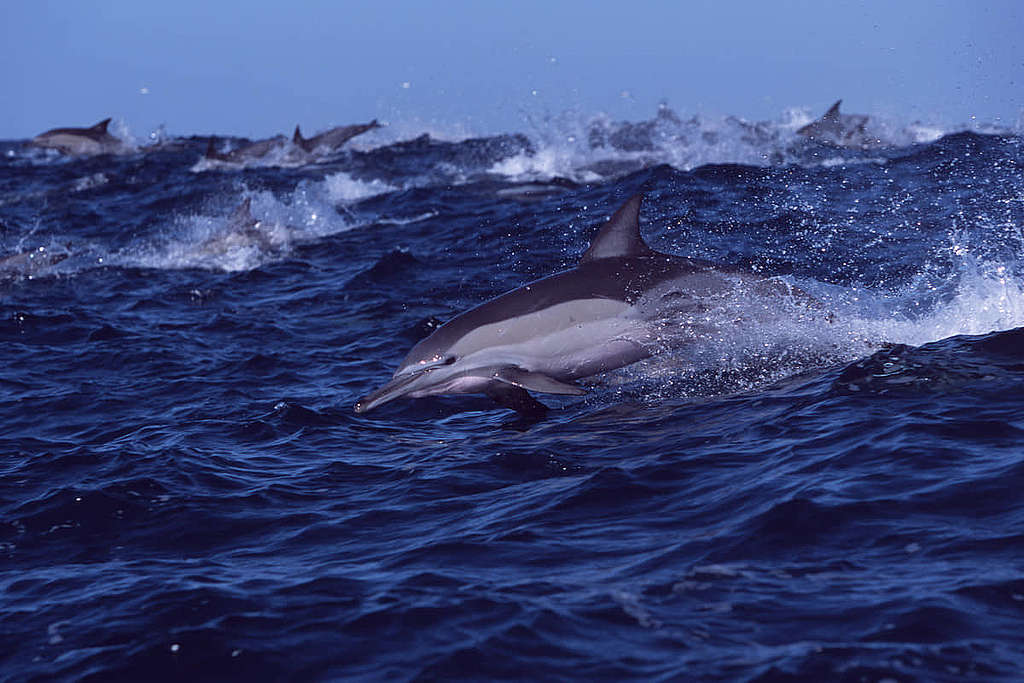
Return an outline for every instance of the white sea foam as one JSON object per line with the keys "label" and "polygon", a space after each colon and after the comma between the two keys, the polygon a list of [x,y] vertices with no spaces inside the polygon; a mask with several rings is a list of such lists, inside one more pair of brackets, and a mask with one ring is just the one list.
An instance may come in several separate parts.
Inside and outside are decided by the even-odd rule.
{"label": "white sea foam", "polygon": [[327,196],[334,203],[351,202],[395,191],[397,188],[379,179],[364,180],[356,179],[344,171],[327,176],[324,180]]}
{"label": "white sea foam", "polygon": [[133,150],[138,149],[138,142],[132,133],[126,121],[120,117],[112,120],[108,127],[108,132],[115,137],[119,138],[125,145]]}
{"label": "white sea foam", "polygon": [[[616,121],[604,114],[588,115],[573,111],[526,122],[531,126],[526,132],[534,149],[496,162],[489,171],[517,182],[566,177],[582,182],[591,182],[663,163],[685,171],[707,164],[734,163],[761,166],[793,163],[806,166],[832,166],[856,163],[884,163],[884,158],[874,153],[863,159],[853,151],[822,158],[820,150],[795,132],[821,115],[804,108],[788,108],[774,121],[750,121],[740,117],[703,114],[681,115],[662,104],[651,119],[636,121]],[[870,116],[865,132],[867,150],[881,150],[932,141],[954,130],[980,130],[974,123],[951,127],[932,122],[916,121],[910,124],[884,116]]]}
{"label": "white sea foam", "polygon": [[585,169],[581,169],[581,165],[589,160],[578,150],[569,145],[543,147],[535,153],[523,152],[495,163],[487,172],[505,177],[512,181],[519,182],[557,177],[574,177],[583,182],[600,180],[601,176]]}
{"label": "white sea foam", "polygon": [[895,297],[898,305],[905,309],[923,309],[919,315],[910,314],[874,321],[865,321],[868,326],[877,326],[879,336],[884,335],[889,341],[914,345],[919,345],[957,335],[975,335],[1024,326],[1024,286],[1008,265],[977,261],[972,255],[963,255],[961,270],[952,297],[931,302],[916,288],[904,292]]}
{"label": "white sea foam", "polygon": [[[283,201],[268,191],[255,192],[243,190],[229,202],[211,202],[210,207],[199,212],[175,215],[157,238],[141,245],[134,245],[109,257],[108,264],[167,269],[196,268],[233,272],[250,270],[268,262],[286,257],[294,244],[317,239],[351,229],[354,225],[338,212],[326,192],[323,183],[305,182]],[[245,200],[250,200],[252,216],[258,221],[257,235],[231,224],[230,215]]]}
{"label": "white sea foam", "polygon": [[951,248],[957,259],[957,273],[940,278],[925,268],[915,280],[896,290],[882,291],[803,280],[792,282],[821,303],[809,306],[800,297],[754,296],[748,291],[701,302],[708,308],[695,317],[692,313],[665,320],[678,323],[678,329],[666,331],[667,352],[602,378],[602,382],[636,400],[657,400],[674,396],[713,395],[752,390],[804,371],[851,362],[871,354],[886,344],[921,345],[958,335],[977,335],[1024,326],[1024,281],[1014,271],[1014,264],[981,259],[956,242]]}

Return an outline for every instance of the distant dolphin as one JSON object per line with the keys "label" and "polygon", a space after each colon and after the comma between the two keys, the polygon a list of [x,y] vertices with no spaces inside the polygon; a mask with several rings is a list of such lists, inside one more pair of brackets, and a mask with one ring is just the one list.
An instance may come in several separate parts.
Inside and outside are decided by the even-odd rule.
{"label": "distant dolphin", "polygon": [[89,155],[122,153],[131,150],[125,142],[109,133],[107,129],[112,118],[107,118],[89,128],[58,128],[47,131],[36,136],[32,139],[31,144],[37,147],[55,149],[65,154],[72,155]]}
{"label": "distant dolphin", "polygon": [[677,140],[683,122],[667,104],[660,104],[654,119],[637,123],[627,122],[610,123],[606,121],[596,121],[591,124],[588,131],[588,142],[591,148],[608,147],[628,152],[655,151],[660,144]]}
{"label": "distant dolphin", "polygon": [[750,285],[749,293],[778,294],[778,281],[699,260],[655,252],[641,239],[638,221],[642,195],[634,195],[602,227],[577,266],[510,291],[453,318],[415,345],[395,372],[393,379],[355,404],[354,410],[361,414],[402,396],[420,397],[438,394],[485,393],[501,405],[526,414],[543,412],[546,408],[526,392],[578,395],[586,392],[573,381],[625,366],[652,355],[666,346],[661,338],[667,309],[688,312],[690,340],[712,325],[705,323],[707,300],[736,290],[737,285]]}
{"label": "distant dolphin", "polygon": [[284,147],[289,141],[283,134],[270,138],[249,142],[227,152],[221,152],[216,149],[216,137],[210,136],[205,154],[206,159],[227,163],[238,164],[243,164],[249,161],[261,159],[273,150]]}
{"label": "distant dolphin", "polygon": [[[48,270],[57,264],[67,259],[70,255],[70,251],[57,251],[42,246],[27,252],[17,253],[0,258],[0,280],[23,278],[32,279],[46,274]],[[71,245],[67,244],[69,250]]]}
{"label": "distant dolphin", "polygon": [[816,141],[844,147],[862,147],[868,144],[869,140],[865,130],[869,117],[865,115],[855,114],[841,114],[839,110],[842,100],[837,100],[821,118],[798,129],[797,134]]}
{"label": "distant dolphin", "polygon": [[295,145],[310,153],[319,148],[323,148],[330,151],[336,150],[349,140],[354,137],[373,129],[381,127],[375,118],[374,120],[366,124],[359,124],[333,128],[310,138],[303,138],[298,124],[295,129],[292,140]]}
{"label": "distant dolphin", "polygon": [[229,215],[224,228],[215,235],[201,243],[198,248],[200,253],[215,255],[223,255],[232,250],[254,247],[265,253],[273,252],[275,248],[270,239],[260,228],[262,223],[251,214],[251,199],[247,198]]}

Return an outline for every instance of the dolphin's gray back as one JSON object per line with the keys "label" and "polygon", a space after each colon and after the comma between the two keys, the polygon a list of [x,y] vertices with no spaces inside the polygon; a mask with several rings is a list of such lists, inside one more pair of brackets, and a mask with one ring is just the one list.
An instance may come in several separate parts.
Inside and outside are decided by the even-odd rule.
{"label": "dolphin's gray back", "polygon": [[89,128],[57,128],[49,130],[34,137],[31,144],[39,147],[56,149],[69,154],[84,154],[115,153],[123,150],[127,147],[123,141],[108,132],[107,127],[111,119],[108,118]]}

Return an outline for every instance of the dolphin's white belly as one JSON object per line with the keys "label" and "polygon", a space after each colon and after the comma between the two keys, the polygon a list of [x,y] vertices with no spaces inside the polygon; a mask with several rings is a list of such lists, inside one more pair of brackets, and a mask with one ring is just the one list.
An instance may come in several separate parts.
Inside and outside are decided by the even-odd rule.
{"label": "dolphin's white belly", "polygon": [[100,154],[104,149],[101,143],[86,136],[69,134],[56,134],[39,139],[37,143],[41,146],[61,150],[71,154]]}
{"label": "dolphin's white belly", "polygon": [[462,367],[478,367],[513,366],[563,379],[574,379],[623,366],[646,356],[644,346],[649,336],[647,325],[635,315],[637,309],[624,302],[603,297],[563,303],[516,317],[478,327],[457,342],[450,351],[459,357]]}

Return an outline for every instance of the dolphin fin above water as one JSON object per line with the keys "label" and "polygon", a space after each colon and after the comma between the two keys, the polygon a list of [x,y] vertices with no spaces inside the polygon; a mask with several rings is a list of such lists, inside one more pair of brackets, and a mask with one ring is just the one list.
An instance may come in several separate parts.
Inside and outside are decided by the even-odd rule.
{"label": "dolphin fin above water", "polygon": [[625,202],[601,228],[576,267],[524,285],[458,315],[416,344],[399,366],[390,381],[355,403],[354,412],[364,413],[400,397],[420,397],[442,394],[484,393],[503,406],[525,414],[538,414],[547,409],[527,392],[580,396],[586,392],[575,380],[620,368],[648,357],[665,349],[666,320],[672,320],[672,311],[701,312],[686,319],[684,342],[737,322],[730,314],[708,324],[705,303],[724,298],[742,288],[745,296],[775,296],[764,286],[768,278],[704,261],[660,253],[650,248],[641,237],[638,218],[643,195],[637,194]]}
{"label": "dolphin fin above water", "polygon": [[649,257],[657,255],[643,240],[639,228],[639,212],[643,195],[637,194],[632,197],[619,209],[615,213],[601,229],[592,241],[590,246],[581,258],[581,263],[596,261],[604,258],[627,257]]}
{"label": "dolphin fin above water", "polygon": [[843,147],[857,148],[867,146],[870,141],[865,129],[869,120],[868,116],[860,114],[840,114],[840,106],[843,100],[839,99],[831,106],[822,117],[802,127],[795,132],[799,135],[815,141]]}
{"label": "dolphin fin above water", "polygon": [[835,102],[823,116],[821,120],[838,122],[840,119],[840,107],[842,100],[840,99]]}
{"label": "dolphin fin above water", "polygon": [[109,117],[86,129],[94,136],[100,136],[108,134],[108,127],[113,118]]}
{"label": "dolphin fin above water", "polygon": [[228,217],[227,223],[230,229],[235,230],[246,230],[257,226],[260,222],[252,215],[251,206],[251,198],[247,197],[234,209]]}

